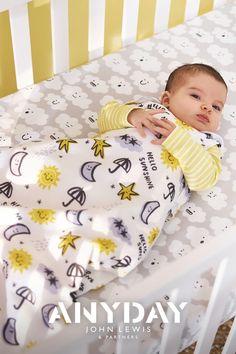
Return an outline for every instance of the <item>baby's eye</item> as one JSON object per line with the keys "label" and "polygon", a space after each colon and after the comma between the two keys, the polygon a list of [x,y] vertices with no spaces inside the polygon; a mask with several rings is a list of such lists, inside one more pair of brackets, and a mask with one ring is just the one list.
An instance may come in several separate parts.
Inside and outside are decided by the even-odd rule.
{"label": "baby's eye", "polygon": [[221,107],[217,105],[213,105],[213,108],[218,111],[220,112],[221,111]]}
{"label": "baby's eye", "polygon": [[200,99],[200,96],[197,94],[191,94],[191,98],[192,97],[198,100]]}

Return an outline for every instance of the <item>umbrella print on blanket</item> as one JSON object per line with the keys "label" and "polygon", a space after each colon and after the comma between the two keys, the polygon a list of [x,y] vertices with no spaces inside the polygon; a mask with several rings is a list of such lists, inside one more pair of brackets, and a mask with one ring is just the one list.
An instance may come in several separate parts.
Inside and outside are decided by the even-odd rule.
{"label": "umbrella print on blanket", "polygon": [[85,274],[85,270],[83,266],[79,264],[76,263],[72,263],[68,268],[67,272],[67,276],[72,277],[73,277],[73,284],[69,286],[74,287],[76,286],[76,278],[80,277],[82,278]]}
{"label": "umbrella print on blanket", "polygon": [[29,288],[25,286],[23,286],[16,290],[16,294],[21,298],[21,300],[18,306],[14,305],[15,310],[16,309],[19,309],[23,304],[25,301],[26,300],[32,304],[35,304],[35,295],[33,291]]}
{"label": "umbrella print on blanket", "polygon": [[7,198],[10,198],[12,194],[13,190],[12,184],[9,182],[4,182],[0,184],[0,194],[4,194]]}
{"label": "umbrella print on blanket", "polygon": [[62,203],[63,206],[65,207],[69,206],[75,199],[81,206],[85,203],[86,199],[86,194],[82,188],[80,187],[71,187],[67,192],[67,193],[71,198],[67,203],[63,202]]}
{"label": "umbrella print on blanket", "polygon": [[110,168],[107,170],[111,173],[114,173],[116,171],[120,168],[124,168],[123,169],[127,174],[130,171],[131,167],[131,162],[129,158],[119,158],[113,161],[113,163],[117,165],[113,170]]}

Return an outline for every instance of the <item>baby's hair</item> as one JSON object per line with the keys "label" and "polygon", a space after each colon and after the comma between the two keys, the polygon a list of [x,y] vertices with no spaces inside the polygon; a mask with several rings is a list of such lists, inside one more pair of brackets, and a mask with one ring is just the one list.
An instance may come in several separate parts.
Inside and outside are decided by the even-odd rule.
{"label": "baby's hair", "polygon": [[206,64],[198,63],[195,63],[191,64],[185,64],[175,69],[169,76],[166,84],[165,91],[170,91],[177,88],[181,85],[182,85],[186,77],[186,75],[193,74],[193,75],[199,73],[205,73],[213,77],[218,81],[224,84],[226,88],[226,90],[228,90],[227,86],[223,78],[218,71],[211,66]]}

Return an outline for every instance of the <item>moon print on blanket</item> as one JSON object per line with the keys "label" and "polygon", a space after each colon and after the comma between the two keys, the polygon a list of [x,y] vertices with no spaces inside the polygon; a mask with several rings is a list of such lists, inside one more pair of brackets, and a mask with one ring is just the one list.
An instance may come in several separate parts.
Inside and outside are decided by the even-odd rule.
{"label": "moon print on blanket", "polygon": [[81,166],[81,174],[87,181],[92,182],[96,182],[95,177],[94,179],[94,175],[95,169],[102,163],[95,161],[89,161],[85,163]]}
{"label": "moon print on blanket", "polygon": [[6,342],[12,345],[19,345],[18,340],[17,342],[16,329],[16,319],[14,318],[8,318],[5,325],[3,329],[3,337]]}
{"label": "moon print on blanket", "polygon": [[7,228],[3,233],[4,236],[6,240],[10,241],[12,237],[22,234],[29,234],[31,233],[29,229],[26,225],[19,223],[12,225]]}
{"label": "moon print on blanket", "polygon": [[156,209],[160,207],[160,203],[157,201],[149,201],[144,204],[141,214],[141,221],[142,219],[143,223],[148,224],[148,220],[150,216]]}
{"label": "moon print on blanket", "polygon": [[13,175],[17,176],[21,176],[21,166],[24,159],[24,158],[29,154],[23,151],[16,152],[18,153],[13,154],[10,160],[10,170]]}
{"label": "moon print on blanket", "polygon": [[53,325],[49,323],[50,317],[52,310],[57,306],[54,304],[48,304],[44,305],[41,309],[41,312],[43,320],[43,321],[47,327],[51,328],[49,329],[54,329],[54,326]]}
{"label": "moon print on blanket", "polygon": [[81,226],[83,225],[81,221],[80,222],[80,217],[82,212],[85,211],[84,209],[79,211],[74,210],[70,210],[66,211],[66,217],[68,221],[76,225],[80,225]]}

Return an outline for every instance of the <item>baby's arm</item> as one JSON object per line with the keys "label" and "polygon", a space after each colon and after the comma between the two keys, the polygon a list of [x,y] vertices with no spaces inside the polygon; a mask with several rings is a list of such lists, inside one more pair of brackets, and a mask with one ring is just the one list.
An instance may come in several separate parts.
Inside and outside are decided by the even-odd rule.
{"label": "baby's arm", "polygon": [[159,109],[157,110],[145,110],[141,108],[135,103],[120,104],[116,101],[111,101],[102,108],[100,113],[98,117],[98,124],[99,132],[102,133],[112,130],[130,127],[136,127],[139,132],[141,136],[145,137],[144,126],[150,130],[155,133],[155,124],[156,119],[152,116],[163,111]]}
{"label": "baby's arm", "polygon": [[165,140],[162,144],[179,162],[190,190],[201,191],[205,190],[214,186],[218,179],[221,171],[221,167],[220,152],[216,145],[205,150],[200,144],[193,140],[191,136],[187,131],[180,127],[176,127],[173,131]]}

